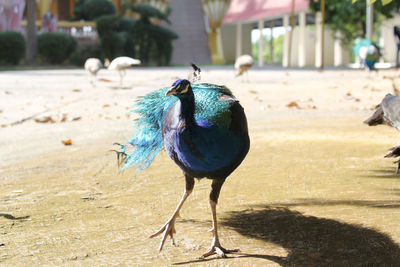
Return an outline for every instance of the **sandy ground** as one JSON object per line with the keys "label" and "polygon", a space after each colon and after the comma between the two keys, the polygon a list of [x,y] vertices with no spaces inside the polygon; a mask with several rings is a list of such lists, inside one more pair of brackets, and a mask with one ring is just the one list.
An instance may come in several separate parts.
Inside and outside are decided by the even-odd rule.
{"label": "sandy ground", "polygon": [[[240,248],[241,252],[224,259],[198,260],[199,256],[206,251],[211,241],[211,234],[207,232],[211,222],[208,200],[210,181],[202,180],[196,183],[194,192],[185,204],[177,224],[176,247],[167,242],[162,253],[157,252],[159,239],[146,238],[163,225],[174,209],[183,191],[185,179],[177,166],[162,152],[148,169],[135,176],[132,169],[119,174],[115,155],[111,151],[113,142],[122,142],[132,134],[132,116],[128,111],[135,98],[157,88],[170,85],[177,77],[187,77],[188,68],[129,69],[123,89],[118,88],[118,75],[102,69],[96,88],[90,85],[88,75],[82,70],[12,71],[0,73],[0,264],[7,266],[87,266],[91,265],[162,266],[178,265],[217,266],[398,266],[400,259],[400,177],[394,174],[395,165],[383,156],[388,148],[399,141],[399,134],[395,129],[385,126],[369,127],[362,124],[386,93],[392,93],[395,87],[400,88],[398,73],[390,70],[371,73],[362,71],[328,70],[324,71],[257,69],[251,71],[248,78],[234,78],[233,68],[204,68],[202,81],[227,85],[241,102],[247,114],[251,139],[251,149],[245,161],[228,179],[223,187],[218,208],[221,242],[228,248]],[[61,141],[72,140],[72,145],[66,146]]]}

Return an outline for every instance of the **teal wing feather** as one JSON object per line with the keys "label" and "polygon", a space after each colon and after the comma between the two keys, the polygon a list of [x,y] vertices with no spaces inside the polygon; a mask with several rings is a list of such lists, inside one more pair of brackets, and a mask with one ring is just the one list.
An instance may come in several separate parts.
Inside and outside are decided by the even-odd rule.
{"label": "teal wing feather", "polygon": [[225,101],[219,101],[222,94],[223,95],[227,96],[236,101],[230,90],[226,87],[213,84],[193,84],[192,86],[195,98],[195,120],[200,121],[206,121],[213,124],[217,125],[221,127],[229,128],[231,121],[231,112],[229,108],[230,106],[229,102]]}
{"label": "teal wing feather", "polygon": [[[121,171],[130,166],[136,167],[136,172],[144,169],[149,166],[163,146],[161,123],[166,112],[178,99],[176,96],[165,96],[165,94],[170,87],[164,87],[139,98],[133,106],[131,112],[139,115],[134,124],[135,132],[132,138],[128,140],[129,145],[132,146],[131,152],[125,153],[126,146],[122,146],[123,153],[125,154],[124,164]],[[230,90],[224,86],[220,86],[213,84],[192,84],[193,92],[195,96],[195,120],[206,121],[210,123],[218,125],[222,127],[229,127],[230,123],[230,118],[229,103],[225,101],[217,101],[221,95],[226,95],[234,98]]]}
{"label": "teal wing feather", "polygon": [[163,145],[161,126],[162,119],[166,111],[171,105],[177,101],[177,98],[170,96],[165,96],[166,91],[170,88],[166,87],[167,88],[162,88],[139,98],[133,106],[131,112],[139,115],[134,124],[135,132],[132,138],[127,141],[132,146],[132,150],[126,156],[122,170],[126,169],[127,167],[131,165],[135,167],[137,172],[146,168],[149,166],[157,154],[161,149]]}

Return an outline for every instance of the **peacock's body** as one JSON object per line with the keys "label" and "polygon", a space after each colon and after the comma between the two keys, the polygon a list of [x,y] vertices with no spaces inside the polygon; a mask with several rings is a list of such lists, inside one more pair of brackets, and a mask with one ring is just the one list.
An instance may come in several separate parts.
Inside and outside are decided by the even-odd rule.
{"label": "peacock's body", "polygon": [[374,70],[375,68],[375,63],[379,60],[380,52],[378,47],[375,43],[371,41],[366,39],[361,39],[363,40],[358,41],[356,45],[354,46],[353,51],[355,54],[370,71]]}
{"label": "peacock's body", "polygon": [[217,231],[216,213],[215,209],[221,187],[227,176],[237,168],[245,157],[249,149],[250,144],[247,127],[247,121],[242,107],[232,94],[230,90],[225,87],[212,84],[192,84],[187,80],[177,80],[172,86],[160,89],[140,98],[136,104],[133,111],[139,115],[136,125],[137,130],[133,138],[128,141],[133,147],[131,152],[126,155],[124,168],[133,165],[139,170],[148,167],[158,152],[164,146],[168,154],[183,171],[186,179],[186,187],[184,195],[173,215],[161,229],[151,237],[164,233],[159,249],[161,250],[168,234],[172,238],[175,231],[174,226],[175,220],[183,203],[192,191],[194,184],[194,178],[201,178],[206,177],[213,180],[210,196],[210,204],[213,211],[213,226],[214,238],[210,251],[204,254],[204,257],[217,253],[222,256],[230,251],[222,248],[219,242]]}
{"label": "peacock's body", "polygon": [[170,87],[163,88],[142,97],[138,101],[132,110],[140,116],[136,122],[136,132],[133,138],[128,141],[133,147],[132,153],[128,154],[123,168],[133,165],[140,170],[147,168],[160,150],[164,146],[169,156],[186,172],[197,178],[207,177],[228,176],[244,158],[248,149],[247,124],[243,109],[227,87],[210,84],[192,84],[194,101],[194,117],[187,121],[182,120],[181,111],[182,105],[176,96],[164,96]]}

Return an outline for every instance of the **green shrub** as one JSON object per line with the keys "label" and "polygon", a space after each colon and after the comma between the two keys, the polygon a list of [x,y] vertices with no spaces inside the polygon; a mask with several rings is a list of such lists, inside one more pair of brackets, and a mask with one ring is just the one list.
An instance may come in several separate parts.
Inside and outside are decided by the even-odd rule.
{"label": "green shrub", "polygon": [[130,33],[138,46],[139,59],[142,61],[143,65],[149,65],[151,61],[159,65],[168,65],[170,61],[173,50],[172,41],[179,37],[176,33],[162,26],[152,24],[150,20],[152,18],[157,18],[166,22],[169,23],[169,21],[166,14],[162,13],[158,10],[148,4],[142,4],[130,5],[126,4],[124,8],[129,8],[140,14],[140,19],[134,24]]}
{"label": "green shrub", "polygon": [[101,45],[102,53],[106,58],[112,59],[116,57],[124,55],[124,47],[126,40],[126,33],[120,32],[114,33],[116,32],[111,33],[101,37],[100,41]]}
{"label": "green shrub", "polygon": [[76,39],[68,34],[64,33],[57,32],[53,33],[43,33],[39,35],[37,39],[37,43],[38,55],[46,62],[54,64],[60,64],[64,62],[74,51],[76,49],[77,43]]}
{"label": "green shrub", "polygon": [[100,46],[98,45],[81,45],[83,46],[78,46],[78,47],[75,51],[70,57],[70,62],[75,65],[78,66],[84,66],[85,61],[89,58],[102,58]]}
{"label": "green shrub", "polygon": [[151,24],[151,28],[150,35],[154,42],[155,48],[156,46],[156,52],[153,54],[157,55],[155,60],[158,66],[165,65],[169,65],[171,57],[172,57],[173,47],[172,42],[173,40],[178,38],[178,35],[174,32],[166,28],[158,26],[152,25]]}
{"label": "green shrub", "polygon": [[134,29],[134,24],[135,26],[136,20],[134,19],[126,18],[122,17],[120,21],[120,27],[119,27],[121,31],[126,32],[126,38],[124,48],[124,55],[129,57],[136,58],[136,42],[134,38],[133,39],[133,34],[131,33]]}
{"label": "green shrub", "polygon": [[77,0],[73,8],[74,19],[77,20],[86,20],[87,16],[84,6],[86,0]]}
{"label": "green shrub", "polygon": [[18,64],[20,60],[24,57],[25,53],[25,40],[22,34],[17,32],[6,31],[8,32],[0,32],[0,63],[11,64]]}
{"label": "green shrub", "polygon": [[120,31],[120,25],[121,19],[119,16],[115,15],[106,15],[101,17],[96,20],[96,28],[100,37],[107,34],[111,32],[116,32]]}
{"label": "green shrub", "polygon": [[168,65],[170,61],[173,49],[172,41],[179,37],[176,33],[162,26],[151,24],[150,18],[157,18],[169,22],[167,15],[161,12],[150,5],[146,4],[136,4],[124,3],[124,9],[131,9],[141,15],[139,20],[124,18],[114,15],[102,16],[96,20],[97,28],[100,37],[102,53],[106,57],[112,59],[118,56],[126,56],[138,58],[142,61],[143,65],[155,64],[160,65]]}
{"label": "green shrub", "polygon": [[111,1],[107,0],[87,0],[85,4],[85,6],[87,10],[88,18],[89,20],[93,20],[100,17],[104,15],[115,15],[116,13],[116,8],[114,4]]}
{"label": "green shrub", "polygon": [[135,57],[135,42],[132,35],[130,33],[134,24],[136,20],[127,18],[123,18],[119,16],[113,15],[106,15],[108,16],[103,16],[96,20],[96,27],[100,37],[101,47],[102,52],[103,56],[112,59],[119,56],[124,56]]}
{"label": "green shrub", "polygon": [[116,13],[116,8],[114,4],[110,1],[108,0],[78,0],[75,5],[73,11],[76,20],[94,20],[104,15],[115,15]]}

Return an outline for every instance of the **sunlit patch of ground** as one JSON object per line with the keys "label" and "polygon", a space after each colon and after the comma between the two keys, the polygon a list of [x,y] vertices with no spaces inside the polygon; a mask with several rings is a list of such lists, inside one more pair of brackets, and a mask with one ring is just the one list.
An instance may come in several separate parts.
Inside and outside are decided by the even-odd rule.
{"label": "sunlit patch of ground", "polygon": [[[241,253],[231,254],[229,259],[198,260],[199,256],[207,250],[211,240],[211,217],[208,200],[210,180],[196,181],[194,192],[185,204],[177,222],[176,247],[167,242],[162,253],[157,252],[159,238],[151,239],[146,238],[164,224],[180,199],[184,186],[183,174],[164,152],[160,153],[150,168],[135,176],[131,169],[119,174],[115,154],[109,151],[115,141],[123,142],[130,133],[128,125],[132,122],[126,118],[94,121],[84,118],[79,121],[62,124],[40,125],[30,122],[2,129],[6,137],[0,143],[3,151],[9,151],[10,159],[1,154],[5,160],[0,170],[0,263],[11,266],[52,265],[63,266],[88,265],[168,266],[173,265],[228,266],[396,266],[400,261],[400,176],[394,174],[395,166],[390,159],[382,158],[387,149],[399,140],[397,130],[385,126],[369,127],[361,123],[371,112],[362,106],[353,111],[348,105],[343,109],[286,109],[286,99],[274,102],[279,107],[262,110],[252,104],[254,93],[240,90],[241,82],[232,84],[247,111],[251,136],[251,150],[243,163],[227,180],[222,189],[218,207],[221,243],[227,248],[241,248]],[[72,146],[63,146],[59,139],[66,134],[72,139]],[[304,95],[304,102],[312,96],[313,102],[322,103],[317,94]],[[127,92],[112,92],[109,97],[126,98]],[[262,94],[263,99],[278,98],[273,92],[267,91]],[[17,134],[31,136],[31,142],[17,138]],[[348,89],[333,93],[345,95]],[[283,98],[297,100],[289,94]],[[292,85],[293,95],[299,94]],[[303,82],[298,76],[294,81]]]}
{"label": "sunlit patch of ground", "polygon": [[[221,223],[221,240],[226,247],[241,249],[242,253],[233,256],[225,264],[256,265],[271,264],[308,266],[330,264],[355,266],[370,263],[396,263],[400,256],[398,219],[400,215],[400,177],[394,174],[394,164],[381,157],[390,143],[384,140],[384,133],[392,136],[391,128],[369,128],[361,125],[355,126],[352,119],[344,120],[332,126],[326,125],[319,131],[322,122],[315,120],[293,121],[289,118],[282,118],[280,126],[266,131],[254,130],[251,151],[242,165],[227,181],[222,190],[218,212]],[[36,159],[9,166],[1,171],[0,202],[2,206],[0,260],[11,265],[28,265],[33,262],[69,265],[74,262],[85,264],[153,264],[160,265],[195,261],[207,249],[212,235],[206,231],[212,226],[208,204],[209,180],[203,180],[196,183],[194,192],[185,205],[177,225],[177,248],[168,243],[160,255],[157,251],[158,240],[147,239],[148,235],[159,228],[172,212],[183,191],[184,181],[182,174],[165,153],[161,153],[151,167],[134,177],[132,170],[118,175],[115,156],[107,151],[113,139],[108,137],[97,145],[81,145],[79,149],[58,154],[49,154]],[[220,264],[219,260],[211,260],[209,264]],[[375,140],[369,138],[376,134]]]}

